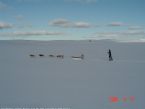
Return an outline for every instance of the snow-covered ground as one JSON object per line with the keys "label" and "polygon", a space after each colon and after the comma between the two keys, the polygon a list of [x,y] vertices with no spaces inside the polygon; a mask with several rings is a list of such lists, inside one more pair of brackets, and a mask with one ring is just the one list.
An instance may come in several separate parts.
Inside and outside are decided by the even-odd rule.
{"label": "snow-covered ground", "polygon": [[[125,43],[103,40],[101,41],[91,41],[93,42],[85,41],[45,41],[47,42],[39,41],[0,41],[0,107],[38,107],[59,108],[84,109],[145,109],[145,43]],[[107,52],[109,48],[112,50],[112,55],[115,61],[109,62]],[[116,103],[110,102],[109,99],[110,96],[117,96],[120,100]],[[133,95],[135,99],[133,103],[128,99],[126,103],[121,100],[124,96],[128,98]],[[84,60],[72,59],[71,56],[79,56],[84,53]],[[62,58],[50,57],[51,54],[55,56],[58,55],[64,55],[63,60]],[[34,54],[36,57],[30,57],[29,54]],[[40,54],[44,54],[44,57],[37,56]]]}

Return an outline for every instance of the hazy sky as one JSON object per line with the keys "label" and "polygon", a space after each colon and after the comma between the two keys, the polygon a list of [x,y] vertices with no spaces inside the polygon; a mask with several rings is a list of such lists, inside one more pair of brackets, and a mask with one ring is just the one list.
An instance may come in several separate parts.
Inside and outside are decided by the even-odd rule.
{"label": "hazy sky", "polygon": [[73,39],[79,40],[80,39],[113,39],[129,41],[145,41],[145,4],[145,0],[0,0],[0,39],[37,39],[37,40],[41,39],[45,40],[62,39],[66,40]]}

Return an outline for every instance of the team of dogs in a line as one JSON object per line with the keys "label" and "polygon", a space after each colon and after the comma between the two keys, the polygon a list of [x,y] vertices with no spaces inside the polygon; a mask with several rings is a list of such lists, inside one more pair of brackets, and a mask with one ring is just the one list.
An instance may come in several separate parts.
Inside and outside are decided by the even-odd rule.
{"label": "team of dogs in a line", "polygon": [[[55,58],[55,57],[58,58],[63,59],[64,57],[64,55],[55,55],[49,54],[51,55],[47,55],[48,57]],[[83,60],[84,58],[84,54],[79,55],[81,56],[71,56],[72,59],[79,59]],[[46,57],[46,55],[42,54],[35,55],[33,54],[28,55],[32,58],[36,57],[37,56],[42,57]]]}

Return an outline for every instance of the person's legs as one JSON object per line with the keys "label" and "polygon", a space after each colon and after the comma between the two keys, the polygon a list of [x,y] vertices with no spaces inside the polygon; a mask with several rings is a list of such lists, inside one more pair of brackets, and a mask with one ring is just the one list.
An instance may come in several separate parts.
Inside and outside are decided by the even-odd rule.
{"label": "person's legs", "polygon": [[111,55],[109,58],[109,61],[113,61],[113,59]]}

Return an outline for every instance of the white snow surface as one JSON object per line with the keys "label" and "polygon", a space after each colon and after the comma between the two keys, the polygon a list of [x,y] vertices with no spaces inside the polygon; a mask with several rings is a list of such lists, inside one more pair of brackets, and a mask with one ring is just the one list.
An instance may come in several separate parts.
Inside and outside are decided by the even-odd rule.
{"label": "white snow surface", "polygon": [[[124,43],[105,40],[95,41],[90,42],[86,40],[87,41],[0,41],[0,107],[36,107],[59,108],[82,109],[145,109],[145,43]],[[136,101],[132,102],[129,101],[125,102],[121,101],[121,97],[129,97],[134,96]],[[116,96],[119,98],[119,102],[115,103],[110,102],[109,99],[110,96]],[[84,53],[84,60],[73,60],[70,56],[79,56]],[[108,60],[108,49],[112,49],[112,54],[114,61],[110,62]],[[50,54],[57,55],[64,55],[64,59],[53,57],[49,57]],[[30,53],[36,55],[35,57],[29,57]],[[38,54],[44,54],[44,57],[39,57]]]}

